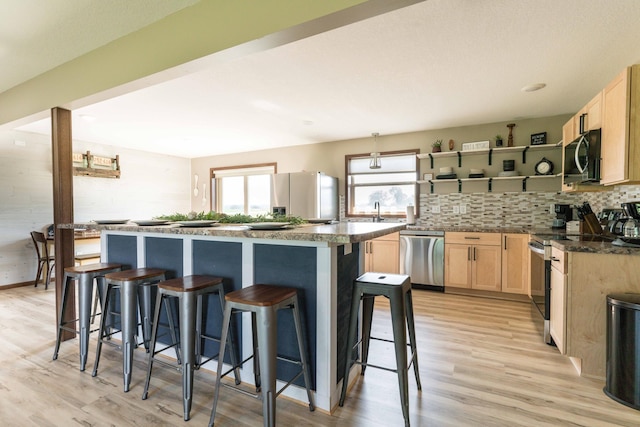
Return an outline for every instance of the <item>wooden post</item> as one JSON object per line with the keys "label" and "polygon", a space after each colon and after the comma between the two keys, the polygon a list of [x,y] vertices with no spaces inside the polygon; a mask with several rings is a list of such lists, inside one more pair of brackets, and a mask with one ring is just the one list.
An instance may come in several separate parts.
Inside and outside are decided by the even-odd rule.
{"label": "wooden post", "polygon": [[[59,223],[73,223],[73,176],[71,111],[57,107],[51,110],[52,132],[52,163],[53,185],[53,218],[55,234],[55,280],[56,302],[56,321],[59,322],[64,272],[64,267],[74,266],[74,229],[57,229]],[[75,305],[75,293],[70,293],[67,297],[67,308],[64,320],[71,320],[76,318]],[[74,333],[63,331],[62,339],[67,340],[75,337]]]}

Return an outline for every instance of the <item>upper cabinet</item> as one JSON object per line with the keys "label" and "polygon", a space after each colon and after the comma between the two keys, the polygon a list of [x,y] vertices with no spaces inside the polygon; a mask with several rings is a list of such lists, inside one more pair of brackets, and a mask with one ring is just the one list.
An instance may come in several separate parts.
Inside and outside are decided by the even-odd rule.
{"label": "upper cabinet", "polygon": [[606,86],[603,92],[602,154],[601,177],[601,183],[607,185],[636,182],[640,182],[640,121],[638,117],[640,104],[640,64],[625,69],[610,83]]}

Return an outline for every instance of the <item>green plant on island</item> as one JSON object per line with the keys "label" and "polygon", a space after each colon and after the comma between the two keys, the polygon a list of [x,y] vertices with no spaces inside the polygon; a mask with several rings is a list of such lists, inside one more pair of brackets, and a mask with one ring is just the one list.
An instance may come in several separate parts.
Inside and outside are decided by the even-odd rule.
{"label": "green plant on island", "polygon": [[192,212],[187,214],[177,213],[166,215],[162,215],[155,218],[156,219],[170,221],[182,221],[205,220],[216,221],[227,224],[240,224],[264,222],[287,222],[293,225],[299,225],[306,222],[302,217],[273,214],[258,215],[254,216],[242,214],[236,214],[230,215],[213,211],[207,212]]}

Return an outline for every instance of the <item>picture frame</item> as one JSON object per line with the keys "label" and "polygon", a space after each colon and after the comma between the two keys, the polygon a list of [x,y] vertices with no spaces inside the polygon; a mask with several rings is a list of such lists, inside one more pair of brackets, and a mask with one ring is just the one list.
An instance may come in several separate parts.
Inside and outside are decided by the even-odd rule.
{"label": "picture frame", "polygon": [[424,173],[423,175],[423,179],[424,181],[428,181],[433,179],[433,173]]}
{"label": "picture frame", "polygon": [[547,132],[541,132],[539,133],[531,134],[530,145],[543,145],[547,143]]}

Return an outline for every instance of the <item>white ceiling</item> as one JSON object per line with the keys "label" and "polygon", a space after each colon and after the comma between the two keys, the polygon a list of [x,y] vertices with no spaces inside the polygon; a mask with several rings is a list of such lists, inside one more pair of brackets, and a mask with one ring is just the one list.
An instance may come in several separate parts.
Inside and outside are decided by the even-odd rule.
{"label": "white ceiling", "polygon": [[[77,139],[191,158],[275,147],[368,137],[373,133],[391,134],[574,113],[624,67],[640,61],[640,0],[540,0],[534,1],[492,0],[430,0],[283,46],[236,59],[190,75],[89,106],[74,111],[73,136]],[[85,4],[102,5],[98,11],[86,6],[82,11],[66,6],[40,15],[30,31],[18,25],[12,26],[9,54],[0,50],[2,63],[24,57],[25,76],[33,76],[174,11],[188,3],[181,1],[113,1],[120,6],[149,3],[165,5],[165,9],[141,8],[136,11],[155,10],[155,15],[140,14],[123,24],[122,14],[109,11],[102,0],[85,0]],[[76,20],[85,13],[102,24],[86,38],[81,28],[64,36],[79,42],[68,51],[34,60],[37,48],[51,36],[53,22],[60,28],[80,26]],[[68,0],[0,0],[12,5],[10,22],[32,22],[34,3],[68,5]],[[48,119],[23,126],[20,130],[49,134],[50,126]],[[19,76],[0,70],[0,91],[18,83]],[[544,82],[548,87],[536,92],[521,92],[523,85]],[[78,118],[80,113],[97,117],[91,124]],[[0,23],[2,30],[9,15],[3,13]],[[16,6],[29,3],[32,10]],[[20,38],[31,39],[31,43],[22,43]],[[108,26],[118,22],[116,30]]]}

